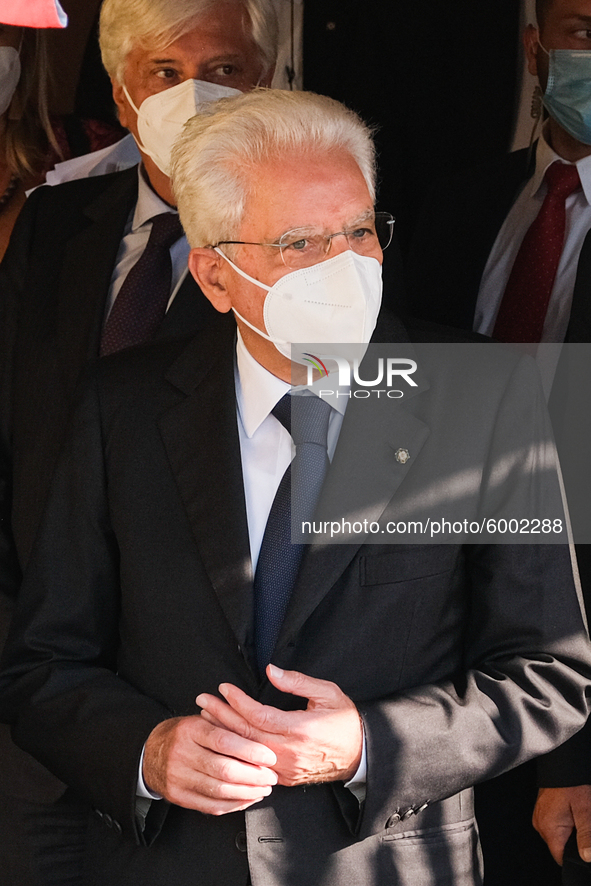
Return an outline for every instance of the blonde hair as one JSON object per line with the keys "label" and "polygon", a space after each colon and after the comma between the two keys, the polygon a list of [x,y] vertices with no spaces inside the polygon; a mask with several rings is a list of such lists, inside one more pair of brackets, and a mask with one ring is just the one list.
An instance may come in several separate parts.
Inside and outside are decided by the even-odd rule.
{"label": "blonde hair", "polygon": [[173,150],[171,178],[181,220],[192,247],[206,246],[237,237],[243,217],[249,185],[249,173],[260,164],[288,153],[330,152],[336,149],[348,151],[358,165],[366,181],[371,197],[375,199],[375,152],[371,129],[352,111],[333,99],[307,92],[295,92],[260,88],[236,97],[220,99],[188,121]]}
{"label": "blonde hair", "polygon": [[23,36],[20,50],[21,68],[21,75],[8,111],[4,139],[6,161],[10,170],[20,178],[37,173],[42,170],[45,164],[49,146],[62,156],[50,122],[48,108],[48,95],[51,83],[46,32],[40,29],[23,28]]}
{"label": "blonde hair", "polygon": [[128,55],[134,47],[149,44],[166,47],[194,28],[205,14],[223,3],[232,2],[242,5],[250,20],[252,37],[259,50],[265,73],[275,64],[277,54],[278,28],[276,15],[272,0],[104,0],[101,10],[99,39],[103,63],[109,75],[118,82],[123,82],[124,67]]}

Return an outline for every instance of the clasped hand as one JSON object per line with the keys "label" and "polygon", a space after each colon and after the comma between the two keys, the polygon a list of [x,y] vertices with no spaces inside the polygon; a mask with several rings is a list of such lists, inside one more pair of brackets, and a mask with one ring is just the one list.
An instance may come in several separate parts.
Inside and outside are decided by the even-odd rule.
{"label": "clasped hand", "polygon": [[362,753],[363,731],[356,707],[336,684],[268,665],[267,675],[274,686],[281,691],[308,699],[306,710],[285,711],[259,703],[233,684],[221,684],[219,690],[224,699],[207,694],[198,695],[196,701],[202,710],[200,715],[166,720],[154,729],[146,742],[142,775],[147,786],[174,804],[216,815],[244,809],[268,796],[276,784],[288,786],[350,779],[358,768]]}

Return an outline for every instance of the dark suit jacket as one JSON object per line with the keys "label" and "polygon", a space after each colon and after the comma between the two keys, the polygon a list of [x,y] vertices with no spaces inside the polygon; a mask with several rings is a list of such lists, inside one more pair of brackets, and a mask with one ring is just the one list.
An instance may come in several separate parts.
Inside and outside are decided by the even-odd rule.
{"label": "dark suit jacket", "polygon": [[[204,886],[245,883],[249,864],[253,882],[262,886],[308,886],[435,882],[472,886],[479,858],[469,785],[557,744],[583,723],[591,660],[564,546],[372,544],[363,538],[345,545],[312,546],[306,551],[273,658],[276,664],[336,682],[356,702],[365,722],[369,763],[367,794],[361,813],[341,783],[274,789],[270,797],[246,811],[217,818],[153,802],[143,831],[136,818],[134,798],[139,757],[148,733],[164,718],[196,712],[194,697],[229,680],[264,702],[286,708],[300,704],[257,677],[251,666],[253,590],[234,392],[234,323],[228,315],[190,342],[152,345],[101,361],[78,410],[72,437],[61,455],[44,522],[21,594],[5,659],[3,715],[15,721],[14,738],[98,809],[91,838],[91,884],[194,884],[196,873]],[[388,461],[385,519],[393,519],[407,469],[419,476],[438,462],[443,478],[455,448],[468,446],[467,464],[481,466],[484,493],[492,449],[507,438],[527,448],[544,423],[529,361],[510,360],[495,382],[487,374],[477,385],[464,368],[460,393],[444,367],[426,373],[429,383],[366,430],[372,458]],[[347,485],[364,454],[341,446],[365,417],[361,401],[351,400],[327,482],[332,488]],[[393,457],[398,444],[412,453],[406,468]],[[392,323],[385,339],[404,340],[400,323]],[[468,439],[458,429],[467,416],[477,431]],[[513,495],[512,473],[503,492]]]}
{"label": "dark suit jacket", "polygon": [[[406,279],[409,310],[414,316],[466,330],[473,329],[475,309],[481,280],[491,250],[508,213],[527,180],[532,176],[535,164],[535,149],[528,159],[528,150],[524,149],[505,156],[496,161],[469,168],[439,183],[433,190],[425,204],[406,260]],[[565,340],[569,342],[591,342],[591,308],[588,296],[591,285],[591,235],[587,235],[579,260],[569,326]]]}
{"label": "dark suit jacket", "polygon": [[470,167],[436,183],[426,200],[414,233],[406,264],[409,310],[418,317],[468,330],[473,328],[475,307],[482,275],[492,247],[510,209],[534,168],[533,162],[528,162],[528,150],[521,150],[502,157],[497,161]]}
{"label": "dark suit jacket", "polygon": [[[528,150],[520,150],[492,162],[470,168],[440,183],[434,190],[424,208],[407,261],[406,282],[409,301],[408,308],[413,315],[466,330],[472,330],[479,287],[486,263],[500,229],[512,205],[535,167],[535,151],[528,159]],[[546,786],[574,785],[591,782],[591,723],[569,743],[538,763],[540,783]],[[579,259],[570,318],[565,341],[569,343],[591,342],[591,231],[584,240]],[[570,415],[563,415],[564,394],[567,378],[563,374],[549,404],[558,435],[589,440],[589,430],[581,425],[588,404],[583,403],[579,394]],[[577,545],[577,555],[588,617],[591,616],[591,548],[587,545]],[[572,479],[578,501],[586,494],[579,485],[587,479],[580,474]]]}
{"label": "dark suit jacket", "polygon": [[[88,362],[96,358],[109,285],[124,228],[137,199],[137,167],[119,173],[66,183],[57,187],[41,187],[30,196],[17,223],[6,256],[0,268],[0,574],[2,578],[0,598],[0,641],[7,628],[14,597],[31,548],[81,371]],[[32,799],[53,797],[62,788],[46,774],[29,772],[34,762],[24,769],[15,756],[24,757],[12,745],[4,729],[0,734],[0,756],[3,770],[2,783],[21,796]],[[203,326],[213,311],[189,274],[178,293],[161,327],[161,337],[184,335]]]}

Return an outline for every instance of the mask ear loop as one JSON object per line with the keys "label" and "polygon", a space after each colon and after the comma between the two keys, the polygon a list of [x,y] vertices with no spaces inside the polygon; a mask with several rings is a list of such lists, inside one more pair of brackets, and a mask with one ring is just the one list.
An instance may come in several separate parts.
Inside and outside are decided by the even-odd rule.
{"label": "mask ear loop", "polygon": [[[214,251],[224,258],[239,275],[256,286],[270,293],[272,288],[260,282],[243,271],[232,262],[219,247],[214,247]],[[282,339],[278,339],[270,336],[244,318],[233,306],[232,308],[233,313],[247,326],[256,333],[268,341],[275,345],[279,344],[286,346],[290,344]]]}
{"label": "mask ear loop", "polygon": [[[534,122],[529,141],[526,167],[529,171],[533,150],[533,146],[543,120],[543,93],[539,84],[536,84],[532,94],[530,111],[530,115]],[[543,51],[549,56],[549,52],[545,48],[538,39],[538,44]]]}
{"label": "mask ear loop", "polygon": [[[139,119],[139,108],[135,104],[128,91],[124,83],[122,85],[123,91],[130,105],[136,114]],[[139,148],[153,160],[156,162],[152,152],[144,146],[139,138],[139,133],[137,139],[135,139]]]}
{"label": "mask ear loop", "polygon": [[535,86],[532,96],[531,103],[530,115],[534,122],[529,142],[529,149],[531,150],[541,121],[543,121],[543,94],[539,84]]}

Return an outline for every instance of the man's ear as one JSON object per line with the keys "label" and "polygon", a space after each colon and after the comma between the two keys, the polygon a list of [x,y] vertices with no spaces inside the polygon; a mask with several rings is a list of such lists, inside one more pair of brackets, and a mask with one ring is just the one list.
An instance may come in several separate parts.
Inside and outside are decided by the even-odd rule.
{"label": "man's ear", "polygon": [[113,99],[117,108],[119,121],[122,126],[129,129],[129,114],[130,108],[123,89],[123,85],[111,77]]}
{"label": "man's ear", "polygon": [[527,60],[529,73],[538,77],[538,70],[537,55],[539,47],[539,31],[534,25],[530,24],[526,28],[523,35],[523,43]]}
{"label": "man's ear", "polygon": [[211,247],[193,248],[189,254],[188,262],[189,270],[204,294],[212,304],[214,308],[220,312],[225,313],[231,309],[231,300],[227,291],[221,266],[223,259]]}

